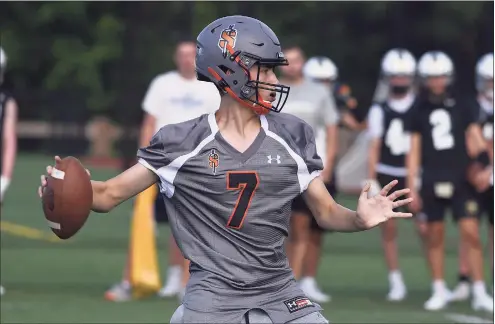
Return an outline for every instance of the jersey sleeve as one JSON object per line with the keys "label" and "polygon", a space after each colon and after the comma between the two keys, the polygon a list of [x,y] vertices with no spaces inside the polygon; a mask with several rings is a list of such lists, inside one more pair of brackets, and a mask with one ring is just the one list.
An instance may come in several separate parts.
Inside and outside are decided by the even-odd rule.
{"label": "jersey sleeve", "polygon": [[148,146],[139,149],[137,153],[138,163],[139,163],[147,168],[157,175],[160,180],[160,190],[170,195],[173,184],[166,176],[165,172],[167,167],[173,160],[171,152],[168,152],[167,144],[163,137],[163,133],[167,131],[167,129],[162,128],[153,136]]}
{"label": "jersey sleeve", "polygon": [[269,125],[264,126],[267,136],[271,137],[285,148],[297,166],[297,175],[300,193],[304,192],[314,178],[318,177],[323,169],[323,164],[321,159],[317,152],[314,133],[312,128],[302,120],[293,115],[284,113],[281,113],[276,116],[272,113],[262,118],[262,126],[263,124],[263,118],[267,118],[270,120]]}
{"label": "jersey sleeve", "polygon": [[161,128],[152,138],[149,145],[138,150],[137,154],[138,162],[150,170],[158,176],[160,180],[160,186],[161,192],[165,193],[169,199],[173,195],[175,187],[174,181],[176,176],[186,161],[197,153],[201,146],[213,139],[212,131],[208,126],[204,119],[209,117],[206,115],[199,118],[181,123],[167,125]]}
{"label": "jersey sleeve", "polygon": [[383,111],[380,106],[375,104],[370,109],[368,117],[368,135],[372,138],[381,138],[383,134],[384,129],[383,122]]}
{"label": "jersey sleeve", "polygon": [[142,103],[142,109],[149,114],[157,118],[161,114],[159,113],[168,107],[164,107],[163,101],[163,89],[166,88],[164,84],[166,82],[163,76],[158,76],[153,79],[146,93]]}
{"label": "jersey sleeve", "polygon": [[309,125],[305,125],[306,140],[307,140],[306,144],[302,152],[303,156],[302,156],[305,163],[307,167],[309,174],[318,173],[323,170],[323,164],[321,159],[317,152],[314,132]]}

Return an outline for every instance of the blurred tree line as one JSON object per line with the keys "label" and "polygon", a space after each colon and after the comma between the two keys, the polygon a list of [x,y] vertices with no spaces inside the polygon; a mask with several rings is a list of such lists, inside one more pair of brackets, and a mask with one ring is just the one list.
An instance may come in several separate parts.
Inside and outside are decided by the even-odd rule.
{"label": "blurred tree line", "polygon": [[194,39],[204,26],[218,17],[235,14],[249,15],[266,22],[279,36],[282,42],[300,45],[308,55],[326,55],[333,59],[339,68],[342,80],[350,84],[360,103],[363,114],[367,111],[379,74],[379,64],[382,56],[390,47],[403,46],[411,50],[417,57],[427,50],[437,49],[446,51],[455,61],[460,92],[471,93],[474,87],[474,66],[480,55],[493,50],[493,2],[280,2],[126,2],[3,2],[0,17],[2,22],[1,43],[9,58],[6,86],[13,90],[21,104],[20,117],[24,119],[73,120],[85,121],[96,114],[107,116],[124,125],[138,124],[141,114],[140,103],[150,81],[156,74],[174,68],[171,58],[176,42],[182,39]]}

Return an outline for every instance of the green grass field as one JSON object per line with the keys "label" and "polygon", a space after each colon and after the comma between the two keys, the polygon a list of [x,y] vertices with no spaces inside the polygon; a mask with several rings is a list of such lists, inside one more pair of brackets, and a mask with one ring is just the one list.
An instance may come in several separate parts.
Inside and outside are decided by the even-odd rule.
{"label": "green grass field", "polygon": [[[47,239],[29,238],[13,233],[12,226],[5,227],[2,223],[1,244],[1,282],[8,291],[1,301],[1,323],[167,323],[178,304],[177,299],[163,300],[156,298],[118,304],[108,302],[103,299],[103,292],[112,284],[119,280],[125,259],[128,241],[131,206],[128,201],[109,214],[93,214],[83,229],[72,240],[51,242]],[[333,298],[331,302],[323,305],[326,317],[333,323],[449,323],[458,321],[447,318],[452,313],[475,316],[478,323],[486,322],[493,315],[472,312],[468,303],[452,304],[443,312],[432,313],[423,311],[422,306],[431,291],[426,265],[411,221],[401,221],[400,226],[400,245],[402,270],[409,289],[409,295],[406,301],[395,304],[386,303],[387,280],[378,230],[354,234],[330,234],[326,236],[323,258],[318,279],[324,291],[329,292]],[[2,221],[26,226],[43,231],[47,238],[53,237],[45,222],[37,192],[40,174],[51,161],[50,157],[24,155],[19,158],[14,178],[2,211]],[[454,285],[456,274],[456,251],[457,234],[454,226],[449,226],[447,240],[446,277],[450,287]],[[166,245],[169,229],[162,229],[159,236],[161,273],[165,274],[167,255]],[[91,170],[94,179],[104,179],[116,174],[111,170]],[[338,201],[353,209],[356,198],[352,197],[337,197]],[[486,243],[486,228],[482,228],[483,239]],[[488,281],[492,285],[491,275],[487,275]]]}

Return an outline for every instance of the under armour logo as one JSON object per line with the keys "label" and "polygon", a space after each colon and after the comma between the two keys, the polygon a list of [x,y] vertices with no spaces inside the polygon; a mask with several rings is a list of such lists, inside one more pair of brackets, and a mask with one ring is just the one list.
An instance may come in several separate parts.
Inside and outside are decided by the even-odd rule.
{"label": "under armour logo", "polygon": [[268,160],[268,163],[271,164],[273,160],[276,160],[278,165],[279,163],[280,165],[281,161],[280,159],[282,158],[278,155],[277,154],[276,158],[272,158],[272,156],[270,155],[267,156]]}

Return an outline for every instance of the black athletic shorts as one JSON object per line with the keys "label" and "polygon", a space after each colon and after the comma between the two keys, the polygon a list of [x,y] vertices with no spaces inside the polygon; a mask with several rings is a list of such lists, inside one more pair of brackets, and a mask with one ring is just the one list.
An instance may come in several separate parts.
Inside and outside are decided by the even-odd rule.
{"label": "black athletic shorts", "polygon": [[485,213],[488,219],[489,223],[493,226],[494,220],[494,188],[492,185],[487,191],[478,194],[480,213]]}
{"label": "black athletic shorts", "polygon": [[[319,226],[312,214],[309,208],[303,198],[301,194],[293,200],[292,205],[292,210],[298,212],[304,213],[311,217],[311,229],[325,231],[324,229]],[[335,182],[331,182],[331,183],[325,185],[328,191],[332,197],[336,197],[335,196],[337,192]]]}
{"label": "black athletic shorts", "polygon": [[439,196],[438,190],[439,182],[432,181],[428,181],[428,179],[423,179],[420,193],[423,207],[423,211],[428,222],[434,222],[443,221],[448,208],[451,210],[454,221],[458,221],[461,219],[471,217],[479,217],[480,209],[478,196],[474,189],[465,181],[452,182],[453,189],[452,196],[447,198]]}

